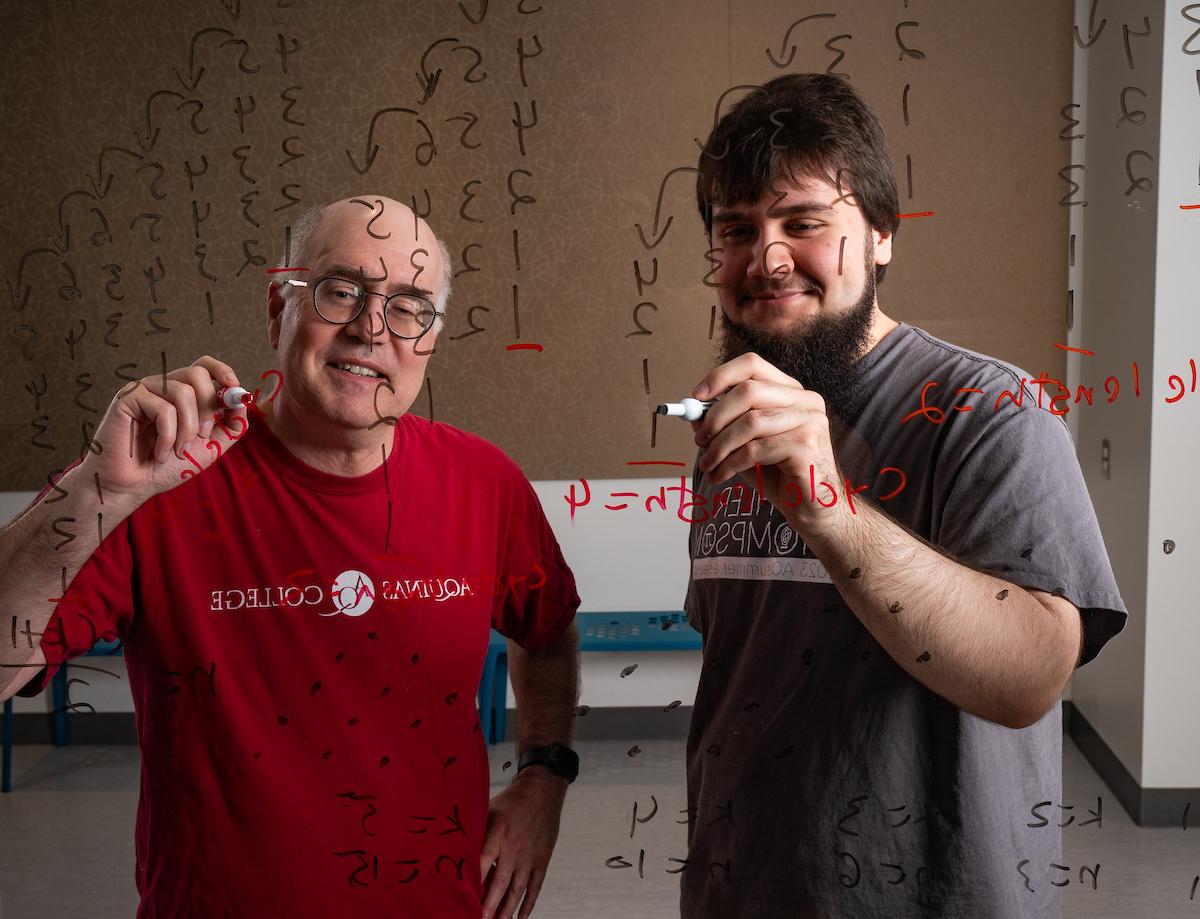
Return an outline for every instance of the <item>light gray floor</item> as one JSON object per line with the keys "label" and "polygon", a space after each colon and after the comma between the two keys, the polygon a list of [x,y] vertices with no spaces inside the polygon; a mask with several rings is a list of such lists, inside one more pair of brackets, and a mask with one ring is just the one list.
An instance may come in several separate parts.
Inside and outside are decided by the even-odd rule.
{"label": "light gray floor", "polygon": [[[0,919],[68,916],[74,919],[130,919],[136,911],[132,839],[137,796],[138,756],[133,746],[76,746],[61,748],[21,746],[14,752],[15,792],[0,796]],[[664,870],[680,866],[667,860],[685,856],[685,827],[677,822],[685,805],[682,741],[627,741],[578,743],[587,770],[569,793],[559,842],[535,917],[547,919],[677,919],[678,879]],[[1200,887],[1191,898],[1193,879],[1200,875],[1200,800],[1189,813],[1191,828],[1137,829],[1073,745],[1064,738],[1064,801],[1074,810],[1045,809],[1046,817],[1062,820],[1074,813],[1076,824],[1089,818],[1086,811],[1103,798],[1103,827],[1068,825],[1063,831],[1063,864],[1071,868],[1071,883],[1063,889],[1064,919],[1200,918]],[[492,749],[492,782],[503,782],[512,772],[502,767],[513,758],[511,745]],[[645,814],[653,794],[659,803],[658,815],[629,834],[633,803],[639,801],[639,815]],[[1100,864],[1098,890],[1079,884],[1079,866]],[[628,869],[606,868],[605,860],[621,855],[636,867]],[[637,876],[638,851],[646,849],[644,879]],[[632,759],[626,752],[636,742],[642,751]]]}

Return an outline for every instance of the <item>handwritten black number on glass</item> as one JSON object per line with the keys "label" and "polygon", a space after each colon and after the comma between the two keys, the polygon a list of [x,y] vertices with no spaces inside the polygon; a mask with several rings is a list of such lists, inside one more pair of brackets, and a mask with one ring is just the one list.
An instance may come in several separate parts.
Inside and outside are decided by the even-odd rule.
{"label": "handwritten black number on glass", "polygon": [[232,156],[240,163],[238,167],[240,177],[245,181],[252,184],[257,184],[257,179],[248,174],[245,168],[253,148],[251,144],[247,144],[236,147],[232,152]]}
{"label": "handwritten black number on glass", "polygon": [[47,394],[48,390],[48,385],[46,377],[43,372],[40,376],[40,386],[37,380],[30,380],[25,384],[25,388],[35,400],[34,412],[41,412],[41,397]]}
{"label": "handwritten black number on glass", "polygon": [[423,248],[418,248],[413,251],[410,256],[410,266],[416,270],[416,274],[413,277],[411,283],[416,286],[421,275],[427,266],[417,264],[416,259],[417,255],[429,256],[429,251]]}
{"label": "handwritten black number on glass", "polygon": [[526,156],[525,135],[525,130],[538,125],[537,101],[533,98],[530,102],[530,115],[531,121],[525,122],[519,101],[514,101],[513,105],[515,112],[515,116],[511,123],[517,130],[518,146],[521,156]]}
{"label": "handwritten black number on glass", "polygon": [[298,101],[292,93],[302,90],[301,85],[295,85],[287,88],[280,93],[280,100],[286,103],[281,116],[286,123],[292,125],[303,126],[307,123],[291,116],[291,111]]}
{"label": "handwritten black number on glass", "polygon": [[20,347],[21,353],[25,360],[32,362],[33,356],[30,350],[37,341],[40,333],[34,327],[24,323],[15,327],[13,331],[18,334],[24,332],[28,334]]}
{"label": "handwritten black number on glass", "polygon": [[281,33],[277,33],[277,52],[280,56],[281,70],[284,75],[288,74],[288,64],[289,56],[300,50],[300,44],[298,40],[292,37],[290,47],[285,41],[285,36]]}
{"label": "handwritten black number on glass", "polygon": [[485,327],[476,324],[474,317],[475,311],[491,312],[487,306],[479,305],[474,305],[467,311],[467,321],[470,331],[449,337],[451,341],[459,340],[470,336],[480,332],[486,331]]}
{"label": "handwritten black number on glass", "polygon": [[841,62],[845,56],[845,52],[842,48],[834,46],[834,43],[844,39],[847,40],[852,40],[853,36],[847,33],[834,36],[825,42],[824,47],[831,52],[836,52],[836,56],[832,62],[827,66],[825,73],[842,77],[849,78],[850,74],[846,72],[835,72],[833,68]]}
{"label": "handwritten black number on glass", "polygon": [[693,173],[698,175],[700,171],[698,167],[690,166],[685,166],[672,169],[666,173],[660,183],[656,203],[653,226],[651,232],[655,238],[653,243],[648,243],[645,234],[640,223],[634,223],[643,247],[649,250],[657,247],[665,236],[673,221],[673,215],[669,215],[660,232],[659,227],[664,194],[667,183],[673,175],[683,173]]}
{"label": "handwritten black number on glass", "polygon": [[121,283],[121,276],[122,266],[115,264],[107,264],[103,266],[103,270],[108,271],[111,276],[110,280],[105,283],[105,295],[110,299],[116,301],[124,300],[124,294],[114,294],[113,289]]}
{"label": "handwritten black number on glass", "polygon": [[147,170],[155,170],[156,174],[149,182],[148,188],[152,197],[158,200],[162,200],[167,196],[165,192],[158,188],[158,184],[163,178],[165,174],[165,169],[161,163],[154,161],[144,163],[134,171],[139,174]]}
{"label": "handwritten black number on glass", "polygon": [[1153,181],[1148,177],[1135,177],[1132,168],[1132,159],[1137,156],[1146,157],[1153,165],[1155,158],[1145,150],[1134,150],[1129,153],[1125,160],[1125,167],[1126,175],[1131,183],[1125,191],[1123,195],[1128,196],[1132,194],[1135,189],[1148,192],[1153,190]]}
{"label": "handwritten black number on glass", "polygon": [[1070,103],[1060,108],[1060,116],[1069,123],[1060,130],[1058,137],[1059,139],[1065,141],[1071,141],[1075,139],[1083,139],[1086,134],[1072,134],[1071,131],[1082,122],[1078,119],[1073,118],[1071,113],[1082,106],[1077,103]]}
{"label": "handwritten black number on glass", "polygon": [[637,330],[627,333],[626,337],[631,337],[639,335],[651,335],[653,331],[646,328],[641,322],[639,317],[639,313],[642,308],[647,307],[656,313],[659,309],[654,303],[647,301],[640,302],[633,308],[632,317]]}
{"label": "handwritten black number on glass", "polygon": [[[780,58],[776,58],[770,48],[765,49],[768,58],[775,67],[782,69],[790,65],[795,57],[798,48],[794,43],[789,47],[793,31],[799,26],[811,20],[836,18],[836,13],[829,12],[813,14],[797,20],[790,25],[783,36],[780,47]],[[786,59],[781,58],[786,53]]]}
{"label": "handwritten black number on glass", "polygon": [[1079,47],[1085,50],[1091,47],[1098,39],[1103,32],[1108,19],[1102,19],[1097,29],[1094,24],[1097,7],[1100,0],[1092,0],[1089,11],[1088,28],[1088,38],[1086,41],[1082,38],[1078,26],[1074,26],[1074,38]]}
{"label": "handwritten black number on glass", "polygon": [[77,285],[74,269],[65,261],[61,263],[62,270],[67,277],[67,283],[60,286],[57,292],[60,299],[64,301],[81,298],[82,294]]}
{"label": "handwritten black number on glass", "polygon": [[244,119],[245,115],[254,113],[256,109],[255,99],[253,95],[247,95],[249,105],[248,109],[243,101],[242,96],[238,95],[235,99],[234,111],[237,117],[239,134],[245,134],[244,123]]}
{"label": "handwritten black number on glass", "polygon": [[1132,51],[1130,43],[1130,37],[1149,37],[1152,31],[1148,17],[1143,16],[1143,22],[1145,31],[1134,31],[1130,29],[1128,24],[1123,24],[1123,30],[1124,50],[1128,66],[1131,71],[1135,69],[1132,55]]}
{"label": "handwritten black number on glass", "polygon": [[83,319],[78,319],[77,324],[79,328],[79,332],[77,336],[74,329],[69,330],[65,340],[68,345],[71,360],[74,361],[76,356],[75,351],[75,346],[83,339],[86,334],[87,328],[87,322]]}
{"label": "handwritten black number on glass", "polygon": [[453,277],[456,278],[463,274],[480,271],[479,267],[471,263],[469,255],[470,251],[475,248],[482,250],[483,246],[479,243],[469,243],[463,248],[461,259],[464,267],[454,273]]}
{"label": "handwritten black number on glass", "polygon": [[527,170],[520,168],[515,168],[509,174],[507,180],[507,187],[512,200],[510,207],[510,214],[515,215],[518,204],[532,205],[537,201],[536,197],[531,194],[518,194],[514,187],[513,180],[517,174],[521,174],[529,178],[533,178],[533,173]]}
{"label": "handwritten black number on glass", "polygon": [[1187,55],[1195,55],[1200,54],[1200,47],[1193,48],[1189,47],[1200,39],[1200,15],[1196,15],[1193,11],[1200,10],[1200,3],[1194,3],[1184,6],[1181,10],[1181,15],[1190,22],[1199,26],[1184,41],[1181,46],[1182,52]]}
{"label": "handwritten black number on glass", "polygon": [[194,106],[193,110],[189,120],[189,124],[194,134],[198,135],[203,135],[208,133],[210,129],[200,127],[197,120],[203,110],[204,106],[201,100],[191,99],[182,101],[177,107],[175,111],[180,111],[186,106]]}
{"label": "handwritten black number on glass", "polygon": [[917,60],[924,60],[926,56],[924,52],[907,46],[900,33],[902,29],[913,28],[919,27],[919,22],[915,21],[902,21],[897,24],[894,31],[895,41],[901,52],[898,60],[902,61],[907,57],[911,57]]}
{"label": "handwritten black number on glass", "polygon": [[368,234],[375,239],[388,239],[391,235],[390,231],[385,234],[374,233],[373,226],[376,221],[383,216],[385,209],[385,205],[381,198],[377,198],[374,203],[378,208],[378,213],[375,213],[368,222],[366,229]]}
{"label": "handwritten black number on glass", "polygon": [[481,185],[482,179],[473,179],[466,182],[462,187],[462,191],[465,196],[460,206],[459,213],[460,218],[467,222],[476,223],[484,222],[480,219],[469,216],[466,211],[468,206],[476,197],[476,193],[471,190],[472,186]]}
{"label": "handwritten black number on glass", "polygon": [[426,124],[421,118],[417,118],[416,122],[424,131],[427,139],[416,147],[415,151],[415,155],[417,163],[422,166],[428,166],[436,156],[438,151],[431,132]]}
{"label": "handwritten black number on glass", "polygon": [[123,312],[115,312],[109,314],[104,321],[109,329],[105,332],[103,340],[105,345],[114,348],[119,348],[120,344],[111,338],[116,332],[120,324],[120,321],[123,316]]}
{"label": "handwritten black number on glass", "polygon": [[719,247],[709,249],[706,254],[706,258],[712,267],[706,274],[702,280],[702,282],[705,286],[713,288],[724,288],[730,286],[726,283],[721,283],[710,280],[713,276],[724,267],[723,260],[715,257],[715,254],[723,252],[723,248]]}
{"label": "handwritten black number on glass", "polygon": [[482,145],[481,142],[469,143],[466,136],[479,120],[478,116],[473,112],[468,111],[459,116],[455,116],[445,119],[447,123],[458,121],[463,121],[467,123],[462,130],[459,139],[463,148],[468,149],[477,149]]}
{"label": "handwritten black number on glass", "polygon": [[162,262],[161,257],[155,255],[155,265],[148,266],[143,270],[143,274],[147,281],[149,295],[152,302],[157,304],[157,283],[165,278],[165,267]]}
{"label": "handwritten black number on glass", "polygon": [[1122,115],[1116,122],[1117,127],[1127,121],[1135,125],[1140,125],[1146,122],[1148,116],[1145,110],[1135,109],[1131,112],[1128,107],[1127,96],[1130,92],[1135,92],[1145,99],[1148,95],[1137,86],[1127,86],[1122,89],[1120,100]]}
{"label": "handwritten black number on glass", "polygon": [[1087,201],[1073,198],[1074,195],[1081,191],[1081,186],[1078,182],[1074,181],[1068,173],[1074,169],[1084,170],[1085,166],[1081,164],[1073,164],[1059,170],[1058,175],[1071,186],[1067,193],[1058,201],[1059,205],[1068,207],[1073,206],[1087,206]]}
{"label": "handwritten black number on glass", "polygon": [[97,207],[93,207],[90,212],[94,214],[101,224],[101,229],[91,233],[90,240],[94,247],[101,247],[112,243],[113,239],[107,219],[102,211]]}
{"label": "handwritten black number on glass", "polygon": [[149,242],[155,243],[161,240],[161,234],[159,230],[159,226],[163,218],[163,214],[144,212],[134,217],[129,226],[130,231],[141,221],[148,221],[147,233]]}
{"label": "handwritten black number on glass", "polygon": [[260,65],[255,65],[251,66],[245,61],[250,49],[248,42],[242,39],[231,38],[221,43],[222,48],[232,45],[236,45],[241,46],[242,50],[238,60],[237,65],[240,71],[245,74],[253,74],[258,72],[262,69]]}
{"label": "handwritten black number on glass", "polygon": [[301,137],[293,135],[284,138],[281,143],[281,149],[286,158],[280,161],[276,167],[282,167],[287,164],[305,156],[306,155],[291,148],[291,143],[295,141],[299,141]]}
{"label": "handwritten black number on glass", "polygon": [[652,257],[652,267],[653,273],[651,277],[647,279],[641,274],[640,262],[637,258],[633,262],[633,267],[638,294],[639,296],[643,295],[645,286],[651,286],[657,282],[659,271],[657,257]]}
{"label": "handwritten black number on glass", "polygon": [[185,175],[188,181],[189,187],[189,192],[195,192],[194,179],[207,173],[208,165],[207,157],[201,154],[200,158],[203,168],[199,169],[194,169],[191,164],[190,160],[185,160],[184,167]]}
{"label": "handwritten black number on glass", "polygon": [[537,48],[536,52],[527,53],[525,50],[525,41],[523,37],[519,37],[517,41],[517,49],[519,76],[523,87],[528,89],[527,75],[526,77],[525,64],[526,60],[540,56],[544,50],[541,44],[539,36],[535,33],[531,39]]}
{"label": "handwritten black number on glass", "polygon": [[82,410],[95,414],[99,414],[99,409],[92,405],[84,402],[82,398],[84,394],[93,388],[90,372],[84,372],[76,375],[75,380],[77,391],[74,397],[74,404]]}

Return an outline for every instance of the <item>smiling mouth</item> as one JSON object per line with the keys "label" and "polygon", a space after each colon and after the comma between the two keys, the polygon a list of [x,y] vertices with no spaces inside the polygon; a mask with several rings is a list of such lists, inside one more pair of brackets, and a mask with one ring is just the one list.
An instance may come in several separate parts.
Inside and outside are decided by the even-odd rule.
{"label": "smiling mouth", "polygon": [[339,371],[358,377],[366,379],[384,379],[383,375],[377,371],[357,364],[344,362],[333,362],[328,365]]}

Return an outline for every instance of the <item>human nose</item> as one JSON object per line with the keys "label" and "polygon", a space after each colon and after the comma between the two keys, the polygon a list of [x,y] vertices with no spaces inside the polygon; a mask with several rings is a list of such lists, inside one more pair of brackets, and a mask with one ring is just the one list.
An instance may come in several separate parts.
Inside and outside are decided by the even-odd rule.
{"label": "human nose", "polygon": [[[387,329],[383,311],[386,300],[386,295],[380,293],[367,291],[362,295],[363,299],[358,312],[352,321],[346,324],[345,328],[348,333],[361,340],[369,342],[386,334]],[[374,300],[377,296],[381,304],[376,308]],[[378,320],[378,328],[376,328],[376,316]]]}
{"label": "human nose", "polygon": [[756,250],[748,272],[751,276],[766,279],[781,279],[787,277],[795,269],[795,255],[789,243],[782,239],[772,239],[770,235],[764,233]]}

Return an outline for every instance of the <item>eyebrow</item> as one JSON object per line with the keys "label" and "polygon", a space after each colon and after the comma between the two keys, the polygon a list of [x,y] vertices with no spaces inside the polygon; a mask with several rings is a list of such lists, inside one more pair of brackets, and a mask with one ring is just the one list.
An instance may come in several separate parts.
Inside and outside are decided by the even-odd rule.
{"label": "eyebrow", "polygon": [[[355,280],[366,287],[366,275],[361,267],[354,267],[344,264],[335,264],[326,267],[321,273],[321,278],[332,276],[337,276]],[[389,285],[389,294],[412,294],[421,296],[427,299],[432,299],[434,292],[412,284],[400,282],[396,282]]]}
{"label": "eyebrow", "polygon": [[[835,210],[832,205],[817,202],[802,202],[784,207],[773,207],[768,210],[768,217],[779,217],[794,216],[798,214],[826,214]],[[713,218],[714,223],[732,222],[750,219],[747,211],[731,210],[729,211],[715,211]]]}

